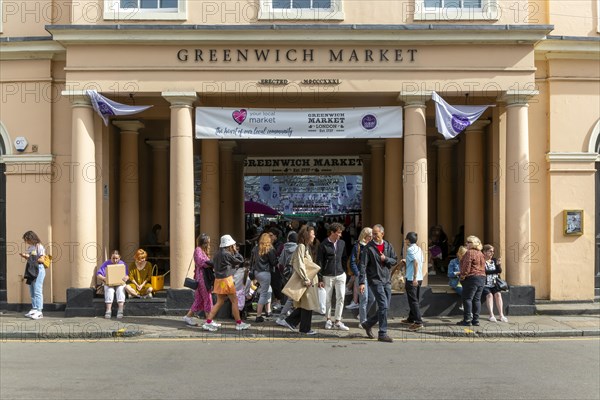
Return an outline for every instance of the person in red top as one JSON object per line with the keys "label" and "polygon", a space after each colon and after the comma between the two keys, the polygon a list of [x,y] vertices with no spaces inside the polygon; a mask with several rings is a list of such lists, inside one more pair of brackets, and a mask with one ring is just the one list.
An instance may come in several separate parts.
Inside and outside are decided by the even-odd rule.
{"label": "person in red top", "polygon": [[475,236],[470,236],[466,238],[467,251],[460,262],[460,272],[459,276],[463,289],[462,293],[463,309],[463,320],[456,324],[460,326],[480,326],[479,317],[481,306],[481,298],[485,282],[485,259],[482,251],[482,245],[480,239]]}

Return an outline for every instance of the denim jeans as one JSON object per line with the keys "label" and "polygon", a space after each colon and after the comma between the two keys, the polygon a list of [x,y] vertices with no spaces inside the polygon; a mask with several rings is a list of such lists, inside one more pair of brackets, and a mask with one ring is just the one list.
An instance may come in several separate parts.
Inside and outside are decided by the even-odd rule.
{"label": "denim jeans", "polygon": [[410,309],[408,318],[407,319],[413,323],[422,324],[422,318],[419,305],[420,294],[420,290],[422,281],[417,281],[419,286],[413,286],[413,281],[408,281],[408,279],[405,283],[405,290],[407,297],[409,308]]}
{"label": "denim jeans", "polygon": [[42,264],[38,264],[38,275],[36,279],[31,283],[30,288],[30,293],[32,304],[32,309],[39,310],[37,311],[42,311],[43,307],[43,284],[46,272],[45,273],[45,268]]}
{"label": "denim jeans", "polygon": [[379,323],[379,329],[378,336],[382,337],[387,335],[387,314],[391,301],[391,283],[385,284],[380,283],[378,284],[370,284],[369,289],[373,294],[377,303],[378,311],[377,309],[377,314],[367,319],[366,324],[367,326],[371,327],[378,323]]}
{"label": "denim jeans", "polygon": [[481,306],[481,297],[485,281],[485,276],[469,276],[462,283],[463,288],[462,297],[464,310],[463,313],[463,320],[466,322],[475,322],[479,321],[479,317]]}
{"label": "denim jeans", "polygon": [[359,319],[360,323],[364,323],[367,319],[369,311],[375,302],[375,298],[371,290],[369,290],[369,286],[365,284],[364,289],[364,293],[362,294],[358,291],[359,307]]}
{"label": "denim jeans", "polygon": [[271,273],[267,271],[262,271],[264,272],[259,272],[255,274],[256,279],[260,285],[258,289],[259,298],[258,303],[264,305],[271,301],[271,297],[269,291],[271,280]]}

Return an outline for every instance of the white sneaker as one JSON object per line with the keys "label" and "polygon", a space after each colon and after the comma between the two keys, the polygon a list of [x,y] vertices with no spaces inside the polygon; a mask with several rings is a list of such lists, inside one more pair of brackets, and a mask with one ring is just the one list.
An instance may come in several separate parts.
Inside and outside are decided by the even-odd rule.
{"label": "white sneaker", "polygon": [[42,319],[43,317],[43,315],[41,311],[36,311],[30,315],[30,318],[36,320]]}
{"label": "white sneaker", "polygon": [[495,316],[492,316],[487,319],[491,322],[497,322],[497,318],[496,320]]}
{"label": "white sneaker", "polygon": [[504,316],[501,317],[501,322],[509,323],[508,322],[508,318]]}
{"label": "white sneaker", "polygon": [[349,331],[349,328],[342,323],[344,322],[339,321],[333,325],[335,329],[341,330],[344,331]]}
{"label": "white sneaker", "polygon": [[236,330],[240,331],[242,330],[246,330],[250,328],[251,326],[251,325],[247,323],[242,322],[238,324],[236,324]]}
{"label": "white sneaker", "polygon": [[292,326],[284,319],[277,319],[276,322],[276,324],[280,325],[280,326],[288,328],[291,331],[295,332],[297,330]]}
{"label": "white sneaker", "polygon": [[192,326],[198,326],[198,323],[191,317],[185,316],[184,315],[183,320],[187,325]]}
{"label": "white sneaker", "polygon": [[209,331],[213,332],[218,330],[218,328],[213,326],[213,325],[206,323],[205,322],[202,326],[203,329]]}
{"label": "white sneaker", "polygon": [[286,323],[285,318],[279,318],[277,319],[276,319],[275,323],[278,325],[285,327],[287,327],[287,321]]}
{"label": "white sneaker", "polygon": [[329,330],[333,328],[333,324],[331,320],[327,320],[325,325],[325,329],[328,329]]}
{"label": "white sneaker", "polygon": [[359,308],[359,304],[358,304],[353,301],[352,302],[345,307],[345,308],[350,310],[357,309]]}
{"label": "white sneaker", "polygon": [[221,324],[216,322],[217,321],[212,320],[210,324],[207,325],[210,325],[216,328],[220,328],[221,326]]}
{"label": "white sneaker", "polygon": [[26,316],[24,317],[30,318],[32,314],[33,314],[38,310],[32,309],[27,313],[23,315]]}

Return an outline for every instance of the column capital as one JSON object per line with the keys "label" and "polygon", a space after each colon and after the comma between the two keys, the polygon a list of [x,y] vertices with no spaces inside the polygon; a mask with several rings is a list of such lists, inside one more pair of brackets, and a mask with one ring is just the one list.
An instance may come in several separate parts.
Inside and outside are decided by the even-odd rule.
{"label": "column capital", "polygon": [[484,128],[490,124],[492,122],[489,120],[478,120],[466,128],[465,132],[482,132]]}
{"label": "column capital", "polygon": [[68,98],[71,103],[72,107],[92,107],[91,102],[88,95],[87,95],[86,91],[82,90],[62,90],[61,95]]}
{"label": "column capital", "polygon": [[233,157],[234,163],[242,163],[246,160],[247,156],[246,154],[234,154]]}
{"label": "column capital", "polygon": [[116,120],[111,123],[116,126],[122,131],[120,132],[132,132],[138,134],[139,129],[141,129],[145,127],[143,123],[138,120]]}
{"label": "column capital", "polygon": [[425,102],[431,99],[432,91],[408,91],[406,92],[401,92],[399,96],[398,95],[398,100],[405,103],[404,107],[425,107]]}
{"label": "column capital", "polygon": [[145,143],[152,147],[153,150],[165,150],[169,148],[170,142],[169,140],[146,140]]}
{"label": "column capital", "polygon": [[380,148],[385,146],[385,139],[371,139],[373,140],[368,140],[367,143],[371,148]]}
{"label": "column capital", "polygon": [[432,144],[437,147],[440,148],[450,148],[459,143],[459,140],[455,139],[443,140],[439,139],[441,140],[435,140]]}
{"label": "column capital", "polygon": [[198,99],[197,92],[162,92],[161,95],[164,98],[170,103],[172,107],[192,107],[193,103]]}
{"label": "column capital", "polygon": [[539,90],[509,90],[500,96],[498,100],[505,103],[509,106],[516,105],[527,106],[531,98],[539,95]]}
{"label": "column capital", "polygon": [[237,148],[237,142],[232,140],[227,140],[223,141],[219,141],[219,148],[222,150],[227,150],[232,151],[236,146]]}

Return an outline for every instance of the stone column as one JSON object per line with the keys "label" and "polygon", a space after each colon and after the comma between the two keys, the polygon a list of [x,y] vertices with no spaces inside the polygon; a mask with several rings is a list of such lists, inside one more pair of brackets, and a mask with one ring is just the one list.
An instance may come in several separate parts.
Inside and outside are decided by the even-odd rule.
{"label": "stone column", "polygon": [[457,186],[454,180],[455,174],[452,161],[452,149],[459,140],[452,139],[450,140],[438,140],[433,143],[437,148],[437,220],[451,240],[454,230],[453,218],[454,202],[453,188]]}
{"label": "stone column", "polygon": [[146,143],[152,147],[152,166],[153,178],[152,182],[153,186],[152,224],[160,224],[162,228],[158,239],[161,243],[167,240],[169,217],[169,196],[168,191],[164,189],[169,187],[169,179],[168,175],[169,167],[169,140],[147,140]]}
{"label": "stone column", "polygon": [[425,284],[427,279],[428,233],[428,186],[427,163],[426,121],[425,116],[426,108],[425,101],[431,97],[431,93],[414,93],[400,96],[405,103],[404,158],[404,233],[412,231],[416,232],[418,236],[418,243],[423,251],[425,258],[425,264],[423,271]]}
{"label": "stone column", "polygon": [[360,156],[362,160],[363,167],[362,171],[362,210],[361,215],[362,227],[368,227],[372,226],[371,211],[371,154],[361,154]]}
{"label": "stone column", "polygon": [[71,223],[70,241],[72,246],[69,256],[69,262],[71,266],[71,288],[89,288],[92,282],[94,269],[98,264],[98,255],[96,210],[97,206],[96,195],[96,181],[98,177],[97,165],[95,157],[94,130],[94,111],[87,95],[84,91],[64,91],[62,95],[70,97],[72,108],[71,170],[70,175],[72,180],[71,189],[71,199],[69,212]]}
{"label": "stone column", "polygon": [[140,246],[139,201],[139,169],[138,130],[144,128],[144,124],[136,120],[123,120],[121,121],[113,121],[113,124],[121,130],[120,143],[120,163],[119,174],[120,178],[119,201],[119,237],[120,239],[119,246],[123,259],[127,260],[131,260],[135,252]]}
{"label": "stone column", "polygon": [[464,210],[465,238],[471,235],[475,235],[483,242],[485,241],[484,234],[484,153],[483,141],[484,129],[491,122],[488,120],[478,120],[466,129],[465,136],[466,140],[465,159],[465,183],[464,194],[465,192]]}
{"label": "stone column", "polygon": [[384,221],[384,194],[385,160],[384,156],[385,144],[385,140],[369,140],[368,144],[371,148],[371,153],[372,157],[371,162],[371,184],[370,188],[371,202],[370,217],[372,222],[371,225],[375,224],[379,224],[383,225]]}
{"label": "stone column", "polygon": [[171,143],[170,150],[170,222],[169,228],[170,256],[170,285],[172,289],[182,288],[185,276],[195,247],[194,228],[194,175],[193,152],[193,134],[194,130],[193,115],[193,104],[197,99],[196,92],[163,92],[162,96],[171,104],[170,139]]}
{"label": "stone column", "polygon": [[508,282],[513,285],[522,286],[527,286],[531,285],[530,256],[531,247],[530,218],[530,185],[528,181],[529,163],[528,100],[533,96],[537,95],[538,91],[509,91],[501,98],[506,104],[507,121],[506,150],[506,255],[503,265],[505,269]]}
{"label": "stone column", "polygon": [[[236,227],[234,219],[234,209],[237,205],[234,196],[234,162],[232,153],[236,145],[235,141],[218,141],[220,153],[219,155],[220,167],[220,175],[221,177],[219,185],[220,191],[220,203],[219,207],[220,213],[220,226],[223,234],[230,234],[234,238],[233,233]],[[242,237],[238,237],[235,240],[242,242]]]}
{"label": "stone column", "polygon": [[403,207],[402,167],[404,158],[403,151],[403,139],[399,138],[390,138],[385,140],[385,164],[384,217],[383,224],[385,228],[385,237],[394,247],[394,249],[400,249],[403,243],[402,231]]}
{"label": "stone column", "polygon": [[[221,230],[220,225],[220,210],[219,197],[220,193],[219,170],[219,141],[212,139],[202,139],[202,156],[201,201],[200,223],[201,231],[207,233],[211,238],[214,251],[218,248],[220,236],[228,233]],[[242,239],[233,237],[235,241],[239,241]]]}

